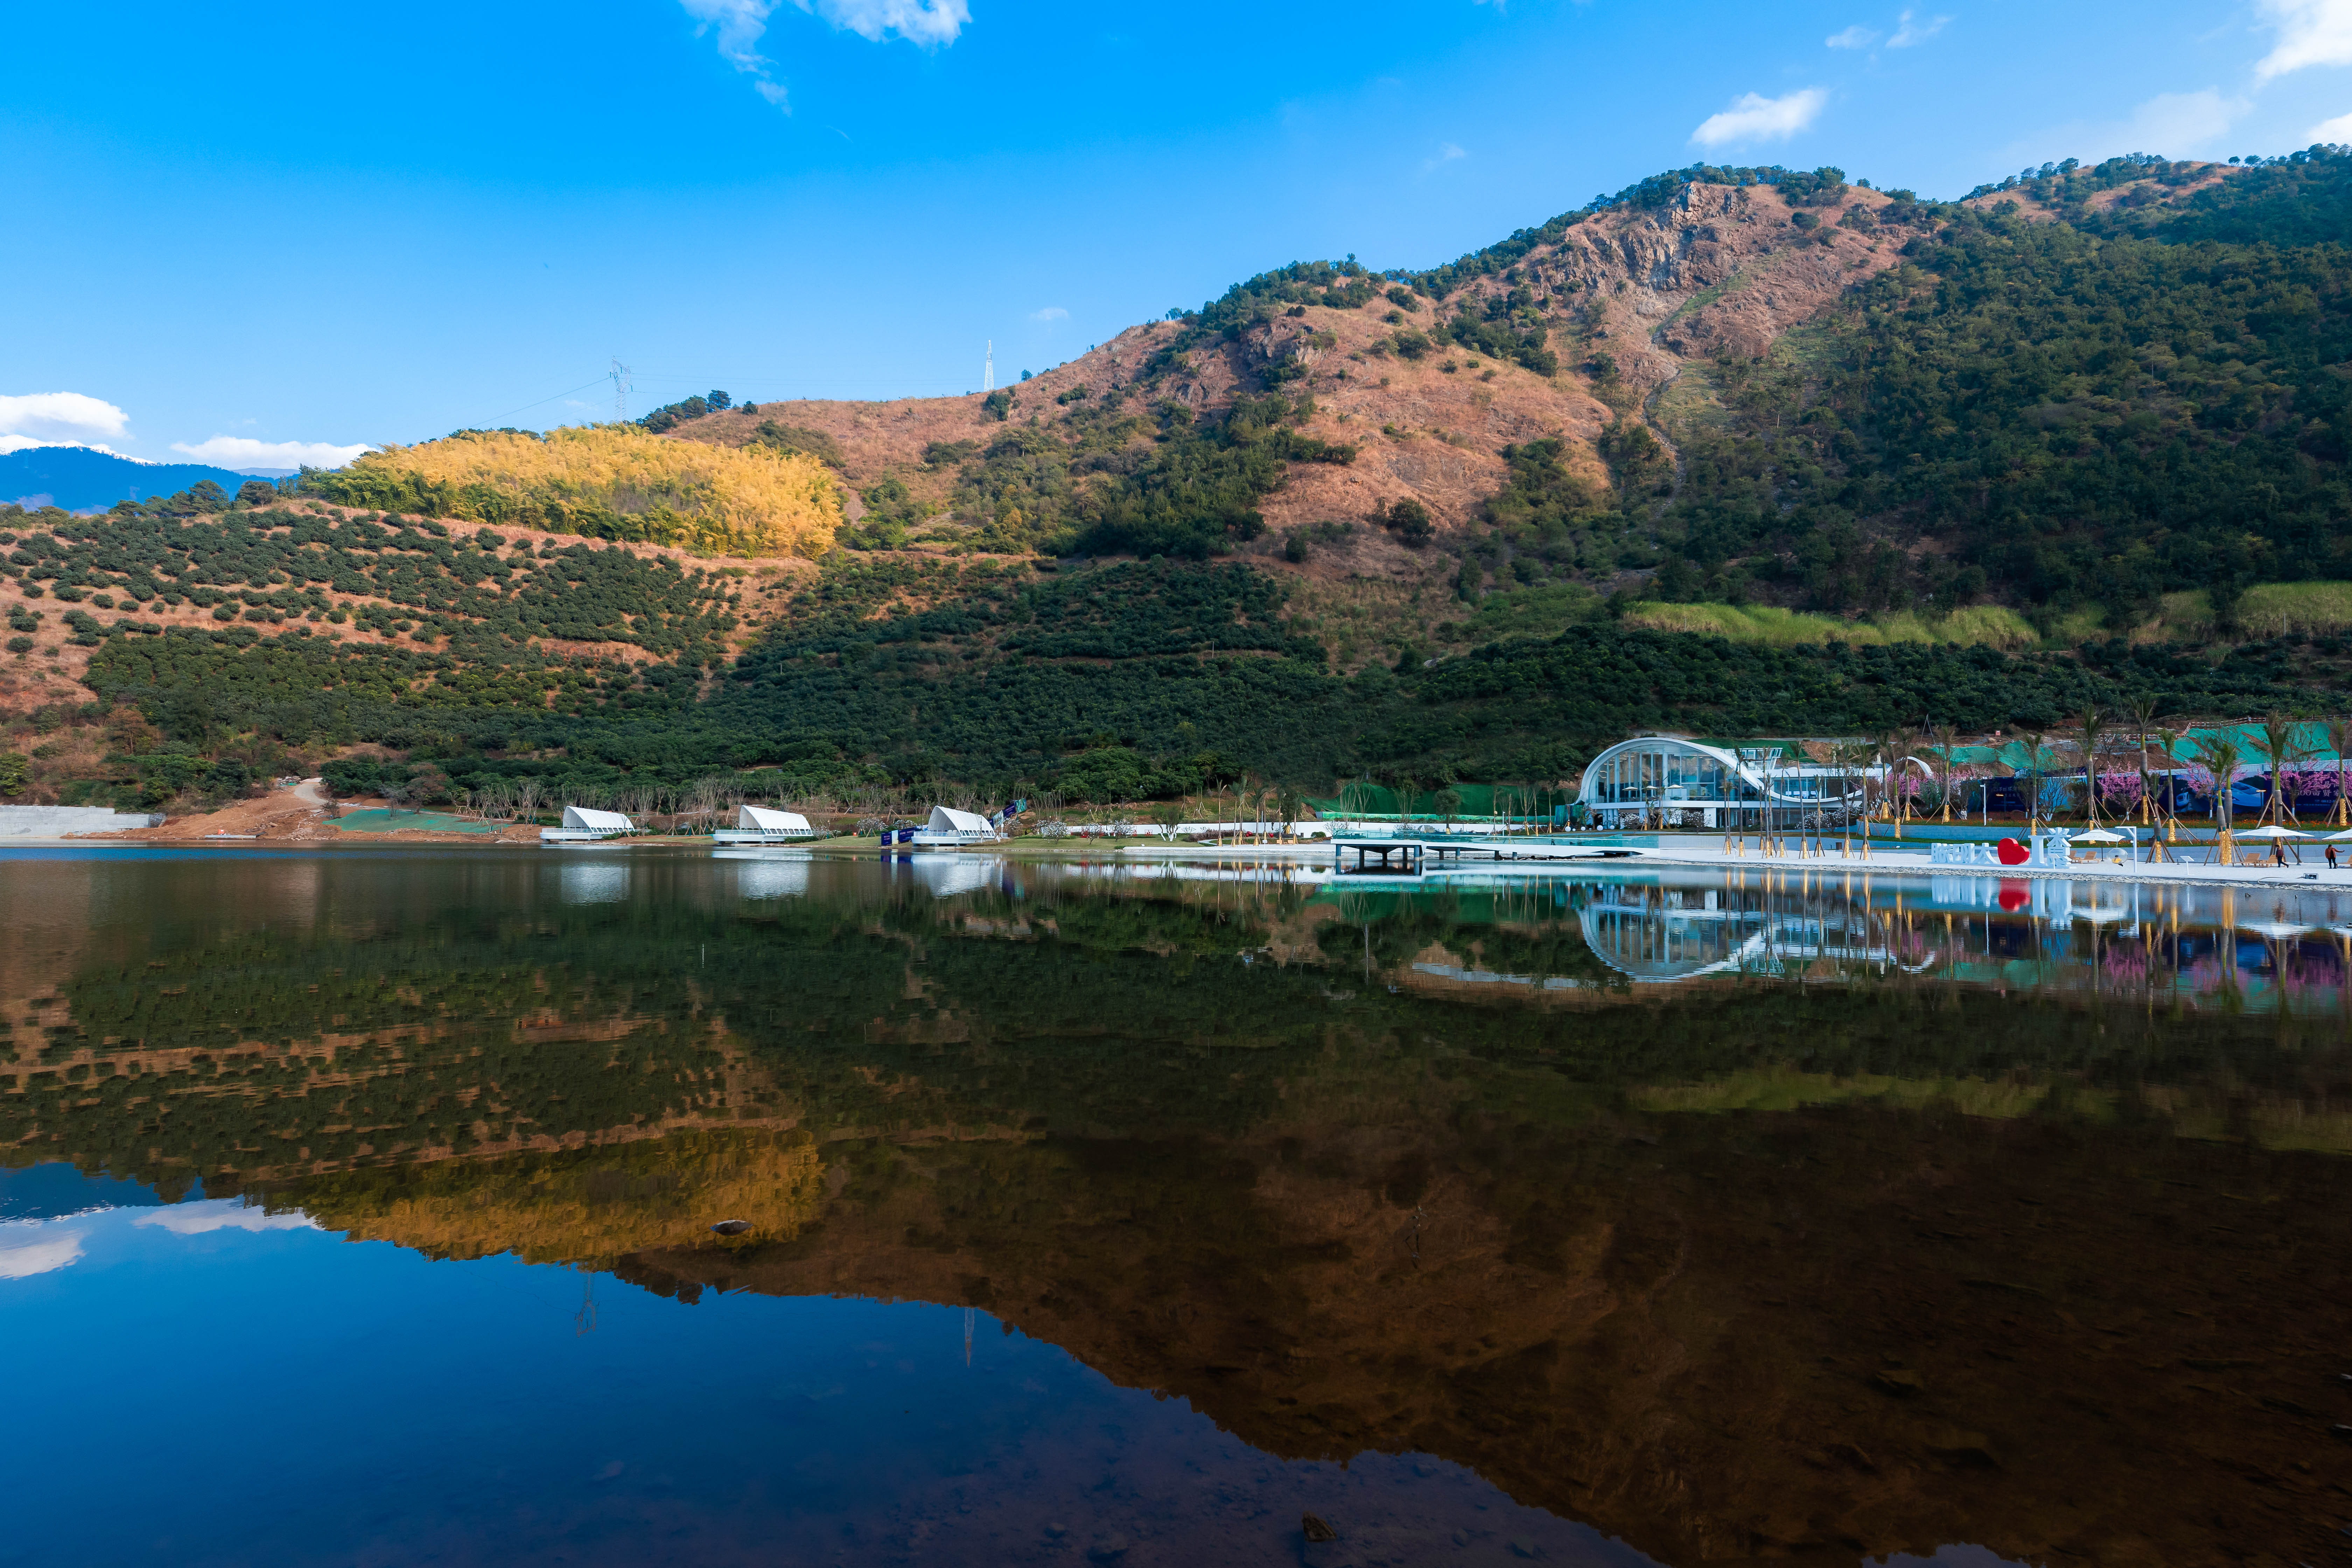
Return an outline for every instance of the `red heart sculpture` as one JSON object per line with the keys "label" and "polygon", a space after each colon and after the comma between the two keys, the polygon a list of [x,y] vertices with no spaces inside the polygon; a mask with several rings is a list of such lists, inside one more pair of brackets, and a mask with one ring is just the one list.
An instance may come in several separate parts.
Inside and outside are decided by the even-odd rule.
{"label": "red heart sculpture", "polygon": [[2030,902],[2031,895],[2029,889],[2024,883],[2013,881],[2003,881],[1999,889],[1998,901],[2000,908],[2005,912],[2013,912],[2023,908]]}
{"label": "red heart sculpture", "polygon": [[2000,843],[1997,849],[1998,858],[2002,864],[2013,866],[2024,864],[2030,858],[2030,851],[2013,838],[2003,838]]}

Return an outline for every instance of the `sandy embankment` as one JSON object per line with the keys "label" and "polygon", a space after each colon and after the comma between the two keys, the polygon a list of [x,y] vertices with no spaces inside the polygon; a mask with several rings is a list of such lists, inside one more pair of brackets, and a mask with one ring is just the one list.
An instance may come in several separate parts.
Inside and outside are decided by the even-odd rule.
{"label": "sandy embankment", "polygon": [[[534,825],[505,825],[495,834],[404,829],[389,832],[347,833],[334,827],[328,815],[334,805],[323,792],[321,779],[312,778],[259,797],[232,802],[213,812],[172,817],[161,826],[79,837],[77,843],[121,842],[191,843],[226,837],[273,843],[300,842],[368,845],[410,843],[486,845],[537,844],[540,829]],[[340,804],[346,809],[384,808],[388,803],[379,799],[357,799]]]}

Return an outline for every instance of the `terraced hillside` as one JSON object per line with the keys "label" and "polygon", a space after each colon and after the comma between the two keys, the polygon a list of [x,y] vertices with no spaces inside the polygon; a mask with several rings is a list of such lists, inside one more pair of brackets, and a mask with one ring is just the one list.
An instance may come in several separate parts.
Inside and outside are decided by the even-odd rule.
{"label": "terraced hillside", "polygon": [[[26,731],[27,785],[40,793],[78,778],[114,798],[142,776],[137,753],[186,745],[209,754],[242,749],[257,771],[276,771],[289,749],[323,754],[356,743],[428,748],[450,720],[467,720],[467,746],[478,746],[521,721],[527,746],[562,745],[580,715],[604,710],[672,712],[753,636],[762,586],[810,570],[803,561],[700,561],[679,550],[343,509],[275,497],[260,506],[163,505],[86,519],[48,511],[0,518],[10,650],[0,663],[0,710]],[[136,705],[146,722],[110,736],[91,723],[120,701]]]}
{"label": "terraced hillside", "polygon": [[1336,668],[1320,605],[1246,563],[1115,562],[1044,571],[1024,561],[835,553],[820,566],[704,566],[635,548],[378,523],[268,510],[172,525],[193,549],[153,563],[97,540],[47,534],[11,604],[80,661],[79,707],[64,659],[16,658],[19,694],[51,700],[19,719],[31,790],[132,807],[167,804],[215,759],[236,761],[247,777],[317,767],[348,752],[405,756],[402,775],[430,763],[447,791],[534,776],[548,796],[767,767],[766,786],[808,789],[959,780],[992,793],[1051,788],[1093,801],[1183,795],[1248,773],[1324,791],[1348,776],[1528,783],[1568,778],[1589,752],[1633,729],[1874,733],[1931,721],[1971,729],[2053,727],[2090,701],[2113,712],[2141,697],[2171,710],[2244,712],[2309,706],[2345,685],[2352,649],[2340,636],[2245,645],[2221,664],[2173,645],[2114,642],[2064,653],[1927,643],[1750,645],[1604,620],[1545,636],[1503,631],[1469,655]]}

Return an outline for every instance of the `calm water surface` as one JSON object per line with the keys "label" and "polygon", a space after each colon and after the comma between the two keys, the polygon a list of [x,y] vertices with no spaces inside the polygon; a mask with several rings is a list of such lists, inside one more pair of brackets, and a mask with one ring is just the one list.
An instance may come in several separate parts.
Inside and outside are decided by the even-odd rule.
{"label": "calm water surface", "polygon": [[1811,871],[1336,883],[1298,871],[635,851],[278,854],[14,851],[0,862],[0,1322],[12,1359],[0,1563],[2346,1563],[2352,1549],[2352,900]]}

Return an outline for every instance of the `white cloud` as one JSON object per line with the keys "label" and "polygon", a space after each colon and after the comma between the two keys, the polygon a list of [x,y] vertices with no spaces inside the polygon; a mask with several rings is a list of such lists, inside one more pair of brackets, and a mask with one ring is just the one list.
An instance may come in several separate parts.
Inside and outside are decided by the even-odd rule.
{"label": "white cloud", "polygon": [[2352,142],[2352,112],[2323,121],[2313,127],[2307,133],[2314,142],[2326,142],[2333,143]]}
{"label": "white cloud", "polygon": [[2208,148],[2252,107],[2245,100],[2225,98],[2216,89],[2209,89],[2194,92],[2158,95],[2137,107],[2117,141],[2130,144],[2118,151],[2160,151],[2164,155],[2176,157]]}
{"label": "white cloud", "polygon": [[1876,31],[1855,24],[1824,39],[1825,46],[1832,48],[1847,49],[1865,48],[1875,43],[1880,36]]}
{"label": "white cloud", "polygon": [[127,416],[121,408],[98,398],[73,392],[53,392],[16,395],[0,395],[0,441],[11,442],[0,450],[12,450],[33,445],[95,445],[97,437],[123,436],[127,427]]}
{"label": "white cloud", "polygon": [[184,1237],[229,1229],[255,1232],[316,1228],[315,1222],[300,1212],[272,1214],[234,1199],[205,1200],[144,1210],[131,1222],[138,1226],[157,1226]]}
{"label": "white cloud", "polygon": [[2352,65],[2352,0],[2263,0],[2262,9],[2271,17],[2279,37],[2273,51],[2255,66],[2258,81],[2311,66]]}
{"label": "white cloud", "polygon": [[1906,9],[1899,16],[1897,29],[1888,41],[1890,49],[1912,47],[1936,35],[1952,19],[1948,16],[1939,16],[1923,22],[1916,20],[1916,13]]}
{"label": "white cloud", "polygon": [[1047,306],[1031,313],[1029,319],[1034,321],[1043,323],[1066,320],[1070,314],[1066,309],[1057,306]]}
{"label": "white cloud", "polygon": [[51,1232],[37,1223],[0,1226],[0,1279],[24,1279],[68,1267],[82,1257],[82,1231]]}
{"label": "white cloud", "polygon": [[1689,139],[1696,144],[1712,147],[1738,142],[1769,139],[1785,139],[1810,126],[1826,104],[1827,91],[1819,88],[1806,88],[1772,100],[1753,92],[1740,96],[1729,108],[1708,118],[1699,125]]}
{"label": "white cloud", "polygon": [[853,32],[871,41],[882,41],[889,33],[923,46],[952,45],[970,18],[967,0],[794,0],[802,10],[820,16],[837,28]]}
{"label": "white cloud", "polygon": [[1425,174],[1447,163],[1466,158],[1467,153],[1460,146],[1450,142],[1441,143],[1439,151],[1433,156],[1423,161],[1420,171]]}
{"label": "white cloud", "polygon": [[773,8],[773,0],[679,0],[685,11],[698,21],[697,37],[716,28],[719,55],[739,72],[754,77],[754,88],[771,105],[787,109],[787,90],[769,76],[773,63],[758,51],[757,45],[766,29],[766,19]]}
{"label": "white cloud", "polygon": [[248,437],[216,435],[201,443],[172,443],[172,449],[201,462],[234,468],[297,468],[304,466],[331,468],[346,465],[373,448],[366,443],[341,446],[320,442],[266,442]]}
{"label": "white cloud", "polygon": [[2221,139],[2252,110],[2252,102],[2210,88],[2189,92],[2161,94],[2139,103],[2126,118],[2111,121],[2075,121],[2037,129],[2002,149],[2000,157],[2024,156],[2029,167],[2048,149],[2063,148],[2092,163],[2125,153],[2142,152],[2170,157],[2210,156],[2228,151]]}
{"label": "white cloud", "polygon": [[[793,0],[801,11],[820,16],[835,26],[877,43],[893,35],[927,47],[952,45],[970,18],[968,0]],[[788,89],[772,77],[774,62],[758,49],[778,0],[678,0],[685,11],[698,21],[697,37],[715,30],[719,55],[739,72],[752,78],[754,88],[768,102],[789,112]]]}

